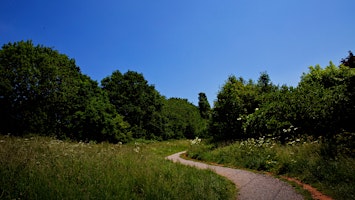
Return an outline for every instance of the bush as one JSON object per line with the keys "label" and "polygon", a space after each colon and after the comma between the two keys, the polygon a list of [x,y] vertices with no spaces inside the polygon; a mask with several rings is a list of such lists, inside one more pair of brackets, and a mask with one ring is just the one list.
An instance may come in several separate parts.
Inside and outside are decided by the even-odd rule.
{"label": "bush", "polygon": [[353,199],[355,196],[355,158],[344,155],[339,155],[335,157],[324,154],[322,152],[327,143],[324,143],[320,140],[316,140],[298,139],[290,141],[283,145],[277,141],[270,139],[260,138],[258,139],[250,139],[233,143],[233,144],[220,148],[212,149],[208,149],[204,146],[194,146],[189,149],[188,154],[205,161],[209,161],[231,166],[272,172],[278,175],[284,175],[294,177],[317,188],[336,199]]}

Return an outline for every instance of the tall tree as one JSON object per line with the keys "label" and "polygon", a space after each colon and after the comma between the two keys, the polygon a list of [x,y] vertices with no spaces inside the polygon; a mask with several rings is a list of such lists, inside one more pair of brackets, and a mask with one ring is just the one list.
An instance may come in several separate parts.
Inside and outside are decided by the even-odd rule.
{"label": "tall tree", "polygon": [[111,76],[104,78],[101,83],[102,87],[108,94],[111,102],[116,108],[116,109],[132,127],[133,136],[137,138],[143,137],[148,138],[154,135],[158,135],[162,134],[154,131],[163,131],[155,126],[158,124],[151,124],[155,122],[159,123],[159,115],[156,114],[161,111],[162,105],[162,98],[153,85],[149,85],[142,74],[132,71],[128,71],[124,74],[123,74],[117,70],[113,72]]}
{"label": "tall tree", "polygon": [[78,85],[77,97],[74,101],[75,109],[70,109],[70,114],[66,119],[69,123],[67,124],[68,130],[67,132],[71,134],[70,138],[87,141],[88,140],[102,141],[117,142],[128,142],[131,138],[131,134],[129,131],[130,124],[122,119],[124,117],[118,114],[114,106],[110,102],[107,93],[101,89],[96,81],[91,80],[88,76],[82,75]]}
{"label": "tall tree", "polygon": [[235,76],[230,76],[227,81],[219,92],[214,107],[212,114],[212,118],[210,126],[210,132],[214,139],[215,140],[231,140],[240,139],[244,137],[244,132],[242,128],[242,122],[240,118],[253,112],[254,112],[258,105],[256,96],[258,92],[255,86],[250,81],[247,85],[242,78],[237,79]]}
{"label": "tall tree", "polygon": [[66,101],[74,96],[73,92],[71,87],[80,74],[79,68],[75,65],[75,61],[62,54],[49,48],[38,45],[34,46],[31,41],[22,41],[15,43],[10,43],[3,46],[0,52],[0,59],[1,99],[1,110],[2,122],[5,122],[2,128],[14,134],[33,133],[41,133],[46,134],[60,131],[60,124],[64,122],[63,117],[67,114],[66,105]]}
{"label": "tall tree", "polygon": [[351,68],[355,68],[355,58],[354,54],[350,51],[348,52],[349,54],[347,58],[341,60],[341,62],[342,64]]}
{"label": "tall tree", "polygon": [[262,72],[259,77],[257,84],[260,89],[261,93],[266,93],[270,92],[272,84],[271,85],[269,74],[268,76],[267,72]]}
{"label": "tall tree", "polygon": [[74,60],[50,48],[39,45],[34,46],[32,41],[22,41],[14,43],[5,44],[0,51],[0,112],[1,120],[0,133],[10,133],[19,135],[28,134],[55,135],[59,137],[68,137],[76,139],[89,140],[104,140],[117,141],[122,134],[126,134],[125,130],[128,125],[123,122],[122,118],[115,111],[105,95],[98,86],[97,82],[93,81],[88,77],[82,74],[76,65]]}
{"label": "tall tree", "polygon": [[165,118],[165,134],[166,134],[164,139],[168,139],[175,138],[173,139],[187,138],[191,139],[197,136],[201,137],[206,130],[207,122],[199,115],[199,110],[196,106],[189,102],[185,99],[175,98],[171,98],[164,101],[163,111],[163,115]]}
{"label": "tall tree", "polygon": [[198,102],[200,114],[203,119],[209,119],[210,115],[211,108],[209,102],[208,102],[206,94],[201,92],[200,94],[199,92],[199,98],[198,96],[199,102]]}

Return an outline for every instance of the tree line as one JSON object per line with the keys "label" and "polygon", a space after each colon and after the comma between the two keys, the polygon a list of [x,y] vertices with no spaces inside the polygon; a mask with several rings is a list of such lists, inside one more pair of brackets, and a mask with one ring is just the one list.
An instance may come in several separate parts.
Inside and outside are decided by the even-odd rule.
{"label": "tree line", "polygon": [[[340,147],[344,147],[351,155],[355,155],[354,149],[355,143],[355,66],[353,65],[355,58],[350,51],[349,56],[341,60],[341,64],[338,67],[331,62],[324,69],[318,65],[309,67],[309,72],[302,75],[299,84],[295,87],[283,85],[279,86],[272,83],[269,76],[266,72],[262,72],[256,83],[252,80],[246,81],[242,77],[230,76],[218,93],[211,115],[209,126],[209,133],[213,142],[227,142],[252,138],[267,137],[275,139],[283,144],[302,138],[313,140],[320,139],[330,147],[324,148],[328,151],[334,151]],[[329,154],[335,153],[333,152],[326,152]]]}
{"label": "tree line", "polygon": [[22,41],[3,45],[0,51],[0,113],[1,119],[0,134],[23,135],[36,134],[56,137],[62,139],[66,138],[85,141],[92,141],[127,142],[135,138],[162,140],[185,138],[191,138],[202,135],[206,129],[207,121],[200,116],[198,107],[190,103],[186,99],[174,98],[168,99],[160,94],[153,85],[149,84],[142,74],[132,71],[122,73],[117,70],[102,80],[100,85],[89,77],[83,74],[73,59],[50,48],[39,45],[35,45],[30,41]]}
{"label": "tree line", "polygon": [[160,94],[144,77],[141,73],[130,71],[123,73],[117,70],[102,80],[100,84],[82,73],[73,59],[50,48],[39,45],[35,46],[30,40],[4,44],[0,52],[0,133],[17,135],[36,134],[87,141],[127,142],[135,138],[160,140],[201,137],[208,138],[215,142],[227,142],[265,136],[275,138],[283,143],[295,138],[304,137],[322,138],[334,141],[339,140],[339,135],[346,139],[346,143],[354,146],[355,118],[355,82],[354,55],[350,51],[349,56],[341,60],[339,67],[330,62],[324,69],[318,65],[309,68],[309,72],[302,75],[299,83],[296,87],[274,85],[266,72],[261,73],[257,81],[243,79],[242,77],[230,76],[221,88],[212,108],[203,92],[198,94],[198,107],[182,98],[167,98]]}

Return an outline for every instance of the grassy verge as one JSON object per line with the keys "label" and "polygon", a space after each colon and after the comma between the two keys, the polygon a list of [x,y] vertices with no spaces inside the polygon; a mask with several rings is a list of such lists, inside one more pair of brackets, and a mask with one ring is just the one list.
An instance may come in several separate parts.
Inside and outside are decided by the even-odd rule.
{"label": "grassy verge", "polygon": [[336,199],[355,199],[355,158],[341,155],[334,157],[330,157],[324,154],[324,145],[319,142],[306,142],[296,141],[292,142],[287,145],[282,145],[271,140],[261,138],[258,140],[250,139],[246,141],[238,142],[232,144],[221,148],[214,148],[213,146],[204,144],[203,143],[191,145],[188,152],[188,156],[192,158],[198,159],[241,168],[245,168],[262,171],[267,171],[277,175],[284,175],[296,178],[315,187],[326,194]]}
{"label": "grassy verge", "polygon": [[123,145],[80,143],[65,142],[49,138],[40,137],[22,138],[0,136],[0,199],[235,199],[235,187],[232,183],[210,171],[196,169],[172,163],[163,158],[168,155],[186,149],[188,145],[187,141],[160,142],[147,144],[142,142]]}

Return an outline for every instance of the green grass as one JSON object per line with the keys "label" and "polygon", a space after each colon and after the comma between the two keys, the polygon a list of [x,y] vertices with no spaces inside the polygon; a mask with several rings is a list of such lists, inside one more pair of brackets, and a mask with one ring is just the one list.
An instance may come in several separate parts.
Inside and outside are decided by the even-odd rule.
{"label": "green grass", "polygon": [[0,136],[0,199],[234,199],[236,194],[235,187],[232,183],[208,170],[199,170],[167,161],[164,157],[173,153],[184,150],[188,147],[188,141],[150,142],[142,142],[123,145],[84,143],[65,142],[51,138],[39,137],[23,138]]}
{"label": "green grass", "polygon": [[284,175],[296,178],[315,187],[324,193],[336,199],[355,199],[355,158],[339,153],[336,157],[328,156],[325,150],[325,145],[320,142],[308,142],[297,140],[291,142],[286,145],[282,145],[269,139],[260,138],[259,140],[251,139],[240,142],[236,142],[230,145],[219,148],[204,144],[190,145],[188,152],[189,157],[206,161],[222,164],[239,168],[245,168],[255,170],[272,172],[277,175]]}

